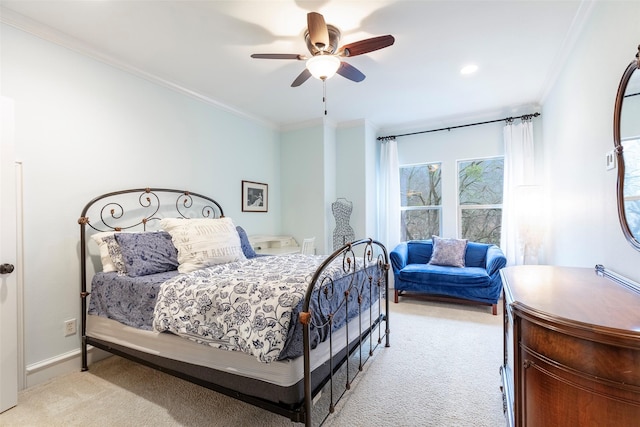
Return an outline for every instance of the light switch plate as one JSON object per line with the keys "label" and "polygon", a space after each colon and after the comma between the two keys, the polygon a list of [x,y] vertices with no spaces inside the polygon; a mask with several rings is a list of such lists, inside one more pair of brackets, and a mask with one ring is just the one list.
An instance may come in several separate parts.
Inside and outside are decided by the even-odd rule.
{"label": "light switch plate", "polygon": [[605,164],[606,170],[610,170],[615,168],[616,166],[616,159],[614,150],[610,150],[612,151],[607,152],[605,156]]}

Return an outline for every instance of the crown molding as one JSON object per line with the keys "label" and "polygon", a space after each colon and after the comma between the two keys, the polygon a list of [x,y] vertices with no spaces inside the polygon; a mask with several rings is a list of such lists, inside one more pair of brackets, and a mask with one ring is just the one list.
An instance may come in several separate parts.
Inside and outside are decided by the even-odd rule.
{"label": "crown molding", "polygon": [[176,83],[170,80],[135,67],[104,53],[88,43],[36,21],[3,6],[0,6],[0,22],[35,36],[49,42],[56,44],[93,59],[176,92],[198,100],[221,110],[260,124],[275,130],[279,130],[278,125],[259,117],[250,114],[220,102],[206,95]]}
{"label": "crown molding", "polygon": [[545,82],[538,98],[539,104],[544,105],[545,101],[555,84],[568,59],[592,12],[596,2],[595,0],[582,0],[575,15],[570,27],[554,60],[549,72],[546,77]]}

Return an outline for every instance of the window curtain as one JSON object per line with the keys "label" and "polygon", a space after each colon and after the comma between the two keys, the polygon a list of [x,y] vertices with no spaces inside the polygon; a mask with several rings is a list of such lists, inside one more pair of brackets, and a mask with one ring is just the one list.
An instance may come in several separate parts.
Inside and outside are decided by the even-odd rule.
{"label": "window curtain", "polygon": [[507,259],[507,265],[523,265],[527,260],[525,256],[525,247],[519,239],[519,229],[518,198],[522,188],[533,185],[534,175],[534,149],[532,120],[528,118],[516,124],[511,121],[506,124],[503,131],[504,139],[504,176],[501,242],[501,247]]}
{"label": "window curtain", "polygon": [[390,140],[383,141],[381,145],[380,168],[380,197],[379,201],[380,229],[380,240],[387,248],[389,252],[400,242],[400,230],[401,226],[400,217],[400,190],[399,167],[397,148],[397,142],[394,138]]}

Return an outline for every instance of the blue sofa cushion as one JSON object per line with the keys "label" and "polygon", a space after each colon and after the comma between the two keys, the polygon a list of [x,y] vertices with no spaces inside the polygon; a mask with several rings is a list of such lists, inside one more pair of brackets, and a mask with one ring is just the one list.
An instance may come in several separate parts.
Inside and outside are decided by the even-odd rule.
{"label": "blue sofa cushion", "polygon": [[432,252],[432,248],[431,240],[425,241],[419,241],[414,241],[406,242],[407,248],[407,257],[406,264],[427,264],[431,258]]}
{"label": "blue sofa cushion", "polygon": [[[406,264],[428,264],[431,258],[433,249],[432,242],[431,240],[416,240],[406,242],[407,255]],[[472,242],[467,242],[465,258],[465,266],[476,267],[485,267],[486,261],[487,249],[488,245],[484,243]]]}
{"label": "blue sofa cushion", "polygon": [[398,275],[401,280],[411,282],[423,284],[426,286],[425,291],[430,286],[451,286],[455,287],[464,286],[488,286],[491,281],[486,269],[481,267],[466,267],[464,268],[447,266],[431,265],[426,269],[424,265],[416,264],[409,264],[400,271]]}
{"label": "blue sofa cushion", "polygon": [[465,258],[465,266],[470,267],[486,267],[486,261],[488,246],[487,244],[474,242],[467,242],[467,248]]}

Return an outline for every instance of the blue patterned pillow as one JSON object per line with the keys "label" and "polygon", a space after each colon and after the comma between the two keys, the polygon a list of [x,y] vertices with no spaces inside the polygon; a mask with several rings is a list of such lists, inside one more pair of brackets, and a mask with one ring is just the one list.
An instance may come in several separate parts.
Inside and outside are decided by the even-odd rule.
{"label": "blue patterned pillow", "polygon": [[178,268],[177,250],[173,244],[170,234],[164,231],[157,232],[127,233],[116,233],[115,238],[120,248],[127,275],[131,277],[141,276],[175,270]]}
{"label": "blue patterned pillow", "polygon": [[254,258],[257,256],[252,246],[249,241],[245,230],[240,226],[236,226],[236,229],[240,238],[242,251],[247,259]]}
{"label": "blue patterned pillow", "polygon": [[434,235],[433,238],[433,251],[430,259],[428,263],[434,265],[461,267],[465,267],[465,260],[466,248],[468,240],[465,239],[442,238]]}
{"label": "blue patterned pillow", "polygon": [[105,243],[106,243],[107,247],[108,254],[112,262],[114,268],[120,276],[126,274],[126,269],[122,255],[121,249],[118,243],[115,238],[115,233],[102,238]]}

